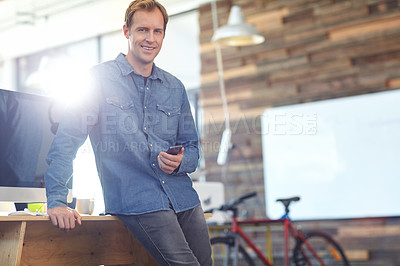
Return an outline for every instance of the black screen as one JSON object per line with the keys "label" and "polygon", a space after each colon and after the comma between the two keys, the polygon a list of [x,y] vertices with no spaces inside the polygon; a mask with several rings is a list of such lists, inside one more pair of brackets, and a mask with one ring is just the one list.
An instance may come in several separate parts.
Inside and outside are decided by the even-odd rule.
{"label": "black screen", "polygon": [[47,169],[46,157],[58,127],[58,122],[62,114],[62,107],[51,99],[47,97],[11,91],[0,90],[0,186],[27,187],[44,187],[44,174]]}

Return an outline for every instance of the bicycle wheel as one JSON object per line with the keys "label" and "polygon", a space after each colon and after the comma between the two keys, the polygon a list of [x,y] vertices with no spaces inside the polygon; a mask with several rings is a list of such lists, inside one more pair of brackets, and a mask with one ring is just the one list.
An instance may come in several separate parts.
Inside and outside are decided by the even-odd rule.
{"label": "bicycle wheel", "polygon": [[[214,263],[214,266],[220,266],[222,265],[227,266],[233,265],[234,258],[235,254],[234,249],[235,242],[234,237],[224,236],[226,237],[216,237],[211,239],[212,254]],[[237,265],[244,265],[255,266],[254,262],[243,247],[243,246],[239,245],[238,249],[237,260]]]}
{"label": "bicycle wheel", "polygon": [[[350,265],[342,249],[339,244],[328,235],[322,232],[316,231],[312,231],[304,235],[307,241],[315,251],[324,263],[323,265],[341,265],[348,266]],[[321,265],[321,264],[299,237],[293,251],[293,261],[297,266],[312,265]]]}

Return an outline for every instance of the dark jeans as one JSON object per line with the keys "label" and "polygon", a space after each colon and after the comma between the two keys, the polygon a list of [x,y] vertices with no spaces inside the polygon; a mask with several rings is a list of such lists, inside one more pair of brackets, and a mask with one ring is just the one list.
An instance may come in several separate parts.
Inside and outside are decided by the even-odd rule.
{"label": "dark jeans", "polygon": [[194,208],[180,213],[176,213],[171,209],[167,211],[160,211],[138,215],[132,215],[128,216],[122,215],[117,215],[125,224],[146,249],[159,265],[192,265],[211,266],[212,264],[210,243],[207,226],[202,208],[199,206]]}

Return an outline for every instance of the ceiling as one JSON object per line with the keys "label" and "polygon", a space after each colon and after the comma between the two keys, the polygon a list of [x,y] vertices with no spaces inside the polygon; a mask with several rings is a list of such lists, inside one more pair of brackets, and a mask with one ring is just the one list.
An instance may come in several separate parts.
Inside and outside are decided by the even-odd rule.
{"label": "ceiling", "polygon": [[[99,5],[99,1],[109,5],[111,4],[128,6],[131,0],[0,0],[0,32],[11,29],[13,27],[20,25],[32,25],[43,18],[47,19],[52,16],[56,16],[63,13]],[[199,5],[213,1],[214,0],[159,0],[166,8],[169,14],[171,15],[189,10],[198,7]]]}
{"label": "ceiling", "polygon": [[[0,0],[0,62],[26,54],[30,54],[51,47],[56,47],[67,43],[71,43],[121,30],[123,22],[125,10],[132,0]],[[165,6],[170,16],[194,9],[199,6],[217,0],[157,0]]]}

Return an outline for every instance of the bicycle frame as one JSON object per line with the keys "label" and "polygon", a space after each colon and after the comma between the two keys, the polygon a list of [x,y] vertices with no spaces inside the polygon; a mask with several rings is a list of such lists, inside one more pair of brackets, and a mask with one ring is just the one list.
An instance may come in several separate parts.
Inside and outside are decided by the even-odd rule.
{"label": "bicycle frame", "polygon": [[316,252],[308,242],[299,230],[296,229],[294,225],[289,218],[285,216],[280,219],[259,219],[245,220],[239,221],[236,216],[232,216],[232,227],[231,232],[232,232],[238,235],[252,248],[259,258],[265,265],[269,266],[273,266],[270,262],[251,240],[241,228],[240,225],[253,225],[264,224],[283,223],[284,227],[284,245],[285,265],[288,266],[290,265],[289,254],[289,238],[290,236],[296,239],[297,237],[301,239],[309,250],[321,264],[321,265],[325,265],[321,258],[317,254]]}

